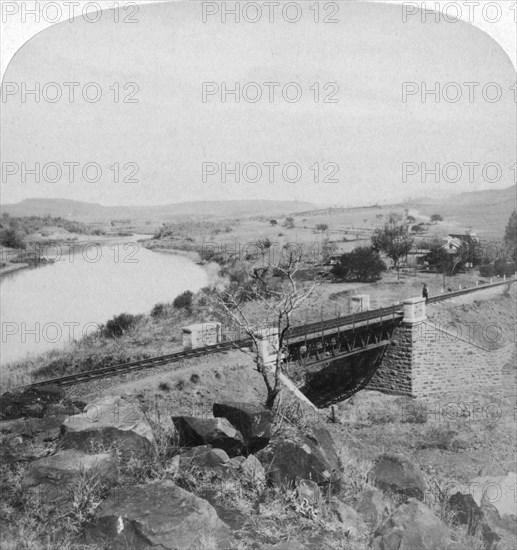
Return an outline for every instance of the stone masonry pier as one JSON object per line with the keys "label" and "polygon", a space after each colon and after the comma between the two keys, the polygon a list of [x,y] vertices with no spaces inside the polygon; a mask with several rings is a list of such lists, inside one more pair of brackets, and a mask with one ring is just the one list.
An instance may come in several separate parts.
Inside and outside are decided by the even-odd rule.
{"label": "stone masonry pier", "polygon": [[[434,397],[464,392],[485,390],[489,392],[501,390],[503,382],[503,369],[515,365],[516,351],[515,338],[506,338],[506,342],[496,349],[490,349],[483,347],[456,331],[435,325],[426,319],[424,298],[414,298],[404,302],[404,317],[402,323],[394,331],[391,343],[387,348],[381,364],[366,388],[396,395],[403,395],[419,398]],[[504,291],[504,287],[497,288],[499,294]],[[489,289],[492,296],[496,289]]]}

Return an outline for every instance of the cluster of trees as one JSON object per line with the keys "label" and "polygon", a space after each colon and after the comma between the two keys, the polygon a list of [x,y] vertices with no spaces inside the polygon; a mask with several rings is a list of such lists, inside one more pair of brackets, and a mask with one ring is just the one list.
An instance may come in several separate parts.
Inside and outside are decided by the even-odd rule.
{"label": "cluster of trees", "polygon": [[216,235],[222,233],[228,233],[232,232],[232,227],[226,223],[206,221],[184,221],[186,222],[169,223],[165,223],[158,229],[154,235],[153,239],[164,239],[168,238],[175,239],[181,239],[192,242],[194,241],[191,235],[198,235],[202,237],[209,235]]}
{"label": "cluster of trees", "polygon": [[448,253],[444,246],[443,240],[437,238],[429,242],[422,242],[421,247],[431,250],[426,259],[429,265],[450,276],[456,273],[467,265],[479,267],[481,275],[485,277],[508,275],[515,273],[515,264],[517,257],[517,215],[515,210],[511,215],[506,227],[503,243],[484,243],[474,240],[462,242],[461,246],[455,250],[453,254]]}
{"label": "cluster of trees", "polygon": [[331,271],[334,276],[339,279],[349,281],[373,282],[381,278],[382,272],[386,270],[386,265],[382,260],[378,252],[370,247],[358,247],[348,253],[343,254],[340,258],[338,263],[333,266]]}
{"label": "cluster of trees", "polygon": [[3,213],[0,219],[0,243],[4,246],[12,248],[25,248],[25,240],[28,235],[40,231],[46,227],[58,227],[72,233],[87,234],[98,233],[99,229],[93,231],[90,227],[83,223],[59,217],[44,216],[44,217],[37,216],[17,217],[11,216],[7,213]]}

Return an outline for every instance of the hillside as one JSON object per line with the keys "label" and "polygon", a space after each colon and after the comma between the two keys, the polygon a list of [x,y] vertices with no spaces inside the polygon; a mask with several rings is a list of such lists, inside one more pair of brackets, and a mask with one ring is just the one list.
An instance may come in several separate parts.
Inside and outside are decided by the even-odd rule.
{"label": "hillside", "polygon": [[0,212],[9,214],[13,216],[40,216],[65,217],[79,221],[88,222],[126,219],[139,220],[164,220],[170,218],[194,215],[216,217],[256,215],[270,215],[282,213],[288,213],[315,208],[311,203],[299,201],[247,200],[212,201],[193,201],[152,206],[103,206],[99,204],[63,199],[30,198],[14,204],[0,205]]}
{"label": "hillside", "polygon": [[436,199],[423,199],[411,203],[412,207],[424,214],[440,213],[446,220],[459,226],[470,227],[477,233],[492,237],[501,237],[504,233],[504,229],[512,212],[516,209],[517,199],[517,185],[506,188],[463,193],[446,198]]}

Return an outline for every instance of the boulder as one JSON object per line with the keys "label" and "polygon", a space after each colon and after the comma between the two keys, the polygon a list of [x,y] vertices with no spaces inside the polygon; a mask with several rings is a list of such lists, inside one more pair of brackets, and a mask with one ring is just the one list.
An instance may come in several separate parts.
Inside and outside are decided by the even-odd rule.
{"label": "boulder", "polygon": [[461,433],[452,435],[450,439],[447,441],[446,448],[451,451],[456,452],[468,450],[472,445],[475,439],[473,434]]}
{"label": "boulder", "polygon": [[297,493],[299,501],[302,503],[305,501],[310,505],[315,505],[319,503],[321,499],[321,492],[319,486],[314,482],[310,480],[304,479],[300,479],[297,484]]}
{"label": "boulder", "polygon": [[220,449],[213,449],[209,446],[195,447],[179,455],[179,466],[183,469],[193,467],[204,472],[211,472],[219,477],[223,479],[235,479],[238,475],[239,464],[232,461],[224,450]]}
{"label": "boulder", "polygon": [[329,504],[330,511],[334,518],[343,525],[343,529],[351,538],[359,538],[368,532],[368,527],[358,513],[352,508],[336,498],[332,498]]}
{"label": "boulder", "polygon": [[448,504],[449,510],[453,512],[455,521],[460,524],[467,525],[467,535],[475,536],[479,533],[487,549],[497,548],[497,550],[511,550],[515,545],[515,533],[510,532],[512,525],[502,520],[496,507],[486,501],[481,500],[481,507],[478,506],[471,494],[463,494],[459,492],[450,497]]}
{"label": "boulder", "polygon": [[118,489],[97,508],[94,524],[88,529],[86,537],[88,542],[106,541],[112,550],[129,550],[145,548],[150,546],[164,549],[177,550],[200,548],[225,549],[231,547],[231,536],[229,528],[221,521],[212,505],[208,502],[177,486],[170,479],[151,483]]}
{"label": "boulder", "polygon": [[76,449],[92,453],[107,449],[116,448],[124,458],[132,456],[142,457],[156,452],[156,443],[151,427],[137,404],[121,397],[109,396],[87,405],[81,414],[68,417],[61,426],[62,438],[59,443],[61,449]]}
{"label": "boulder", "polygon": [[517,484],[517,476],[515,472],[510,472],[506,475],[492,477],[488,476],[475,478],[470,481],[469,486],[469,491],[478,506],[483,507],[483,504],[490,504],[496,509],[501,521],[501,526],[505,529],[517,534],[517,501],[515,497]]}
{"label": "boulder", "polygon": [[213,408],[213,415],[217,418],[226,418],[243,436],[245,449],[250,453],[254,453],[266,447],[272,435],[272,418],[271,411],[259,405],[248,403],[214,403]]}
{"label": "boulder", "polygon": [[222,449],[230,456],[235,456],[241,453],[243,446],[243,438],[240,432],[236,430],[228,420],[223,418],[172,417],[173,422],[179,435],[179,446],[193,447],[208,444],[213,447]]}
{"label": "boulder", "polygon": [[374,550],[434,550],[445,549],[450,542],[448,529],[431,511],[427,506],[415,499],[409,499],[408,503],[398,507],[390,518],[389,518],[376,530],[372,548]]}
{"label": "boulder", "polygon": [[65,393],[59,386],[52,385],[30,388],[18,393],[5,392],[0,398],[0,420],[7,420],[25,417],[37,417],[41,418],[44,415],[46,408],[49,404],[61,402],[65,397]]}
{"label": "boulder", "polygon": [[59,438],[61,433],[61,426],[63,422],[67,417],[65,415],[57,416],[52,415],[41,418],[23,418],[2,422],[1,427],[2,434],[9,435],[18,435],[33,440],[42,442],[53,441]]}
{"label": "boulder", "polygon": [[469,535],[473,535],[481,524],[483,520],[483,514],[480,507],[476,503],[470,494],[464,494],[457,492],[449,498],[447,505],[449,510],[452,512],[454,521],[459,524],[467,526],[467,531]]}
{"label": "boulder", "polygon": [[386,454],[381,456],[377,463],[368,474],[369,479],[376,485],[383,490],[388,490],[405,496],[423,500],[425,492],[426,483],[422,473],[418,467],[402,455],[394,454]]}
{"label": "boulder", "polygon": [[317,428],[309,427],[303,432],[291,426],[283,426],[275,435],[267,447],[257,453],[257,457],[265,467],[269,478],[274,484],[282,484],[285,480],[294,482],[300,479],[307,479],[315,482],[319,485],[326,485],[330,484],[337,489],[341,480],[341,465],[331,437],[327,430],[322,426]]}
{"label": "boulder", "polygon": [[485,500],[481,504],[481,511],[483,515],[483,521],[481,529],[481,534],[487,549],[504,550],[515,550],[516,544],[515,526],[509,525],[508,522],[502,519],[496,507]]}
{"label": "boulder", "polygon": [[369,489],[361,492],[356,498],[356,502],[355,509],[366,524],[369,526],[370,530],[374,530],[385,520],[388,515],[389,510],[381,492],[375,489]]}
{"label": "boulder", "polygon": [[91,479],[100,480],[108,484],[115,484],[118,479],[118,465],[116,457],[110,453],[104,453],[93,455],[74,450],[64,450],[53,455],[35,460],[29,464],[22,479],[22,485],[25,489],[37,494],[46,501],[56,504],[62,504],[73,498],[73,486],[84,476]]}
{"label": "boulder", "polygon": [[63,416],[73,416],[81,413],[82,408],[81,410],[71,402],[66,402],[68,403],[52,404],[48,405],[45,411],[44,417],[49,418],[59,418]]}
{"label": "boulder", "polygon": [[266,473],[264,468],[258,459],[254,455],[250,454],[239,466],[241,472],[244,480],[256,484],[264,483],[266,478]]}

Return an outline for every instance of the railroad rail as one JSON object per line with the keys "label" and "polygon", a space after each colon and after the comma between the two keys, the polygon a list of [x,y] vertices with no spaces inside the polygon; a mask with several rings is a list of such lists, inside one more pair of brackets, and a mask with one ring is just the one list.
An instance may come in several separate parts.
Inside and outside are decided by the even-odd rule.
{"label": "railroad rail", "polygon": [[[252,343],[250,338],[240,338],[234,340],[221,343],[149,358],[137,361],[122,363],[65,376],[45,380],[22,386],[15,389],[27,389],[50,385],[69,386],[79,383],[118,375],[172,363],[191,358],[249,347]],[[377,319],[381,324],[385,318],[402,317],[402,303],[386,307],[320,321],[292,327],[288,332],[287,341],[310,334],[320,333],[324,335],[325,330],[348,326],[354,329],[356,324],[363,325]],[[480,290],[515,282],[516,278],[507,280],[450,292],[430,297],[427,303],[435,303]]]}
{"label": "railroad rail", "polygon": [[[190,350],[185,350],[165,355],[153,357],[137,361],[122,363],[65,376],[48,379],[19,387],[15,389],[27,389],[51,385],[68,386],[83,382],[109,377],[172,363],[191,358],[216,353],[226,352],[250,346],[252,342],[250,338],[239,338],[239,339],[201,347]],[[356,323],[362,323],[375,319],[391,316],[401,316],[401,305],[388,307],[359,313],[294,327],[289,331],[288,339],[290,339],[308,334],[319,332],[343,326],[350,326],[354,327]]]}

